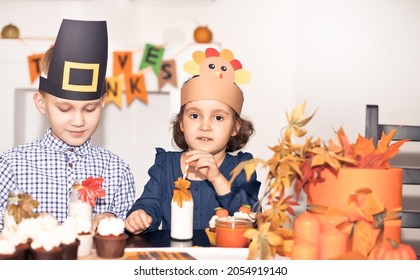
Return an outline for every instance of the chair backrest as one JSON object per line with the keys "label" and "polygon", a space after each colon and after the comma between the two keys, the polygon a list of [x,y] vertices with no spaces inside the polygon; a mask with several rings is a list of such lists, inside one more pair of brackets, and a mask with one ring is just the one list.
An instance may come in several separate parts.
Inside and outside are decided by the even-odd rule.
{"label": "chair backrest", "polygon": [[[394,128],[396,132],[392,140],[400,140],[407,139],[413,142],[420,142],[420,126],[405,125],[397,124],[379,124],[379,109],[377,105],[367,105],[366,110],[366,125],[365,138],[372,138],[376,147],[383,131],[387,134]],[[402,214],[402,228],[420,229],[420,211],[408,211],[403,209]],[[403,169],[403,184],[410,185],[417,185],[420,189],[420,168],[415,168],[404,166],[393,166],[395,167],[399,167]],[[417,252],[418,256],[420,252]]]}

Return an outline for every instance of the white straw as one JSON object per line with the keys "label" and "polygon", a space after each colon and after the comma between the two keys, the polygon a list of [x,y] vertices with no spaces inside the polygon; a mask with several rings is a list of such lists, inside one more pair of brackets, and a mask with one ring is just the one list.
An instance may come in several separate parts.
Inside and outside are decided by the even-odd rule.
{"label": "white straw", "polygon": [[189,167],[189,164],[187,164],[184,170],[183,179],[185,180],[186,179]]}

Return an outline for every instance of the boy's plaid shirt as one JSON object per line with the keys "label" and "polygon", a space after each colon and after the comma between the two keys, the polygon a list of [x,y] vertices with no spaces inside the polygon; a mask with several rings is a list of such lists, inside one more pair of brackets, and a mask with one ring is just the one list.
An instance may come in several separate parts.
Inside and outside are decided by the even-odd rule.
{"label": "boy's plaid shirt", "polygon": [[102,187],[106,193],[105,197],[96,200],[96,204],[92,213],[112,212],[122,219],[126,219],[126,214],[134,202],[135,196],[134,178],[129,166],[117,156],[104,148],[93,146],[90,139],[83,145],[77,147],[69,146],[64,142],[52,136],[51,129],[47,129],[43,139],[13,148],[3,153],[0,157],[0,232],[3,227],[4,214],[9,190],[20,189],[31,195],[35,199],[41,204],[34,211],[39,212],[47,212],[53,216],[61,223],[67,218],[70,193],[74,180],[83,180],[91,176],[105,178]]}

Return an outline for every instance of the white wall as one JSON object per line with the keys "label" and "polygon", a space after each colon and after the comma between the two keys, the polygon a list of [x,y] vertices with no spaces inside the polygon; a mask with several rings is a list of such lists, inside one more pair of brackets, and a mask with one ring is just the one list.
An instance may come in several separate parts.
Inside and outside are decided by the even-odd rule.
{"label": "white wall", "polygon": [[[211,0],[63,1],[32,1],[0,0],[0,27],[12,22],[20,27],[22,37],[54,37],[63,18],[86,19],[107,19],[110,41],[142,47],[144,43],[189,45],[193,41],[192,34],[195,27],[200,24],[206,24],[213,30],[215,43],[232,50],[252,75],[251,83],[242,87],[246,95],[243,115],[254,122],[257,133],[246,148],[256,156],[266,158],[272,155],[267,146],[276,144],[285,121],[285,111],[306,100],[308,114],[317,109],[316,115],[308,126],[309,132],[326,140],[331,138],[335,129],[343,126],[352,142],[360,132],[364,136],[365,118],[365,105],[369,103],[380,105],[380,121],[420,124],[420,111],[418,107],[418,97],[420,90],[420,2],[413,0],[233,0]],[[7,104],[0,104],[1,128],[2,134],[10,129],[9,119],[11,107]],[[121,151],[129,162],[141,160],[141,156]],[[178,107],[176,94],[171,96],[171,113],[176,112]],[[0,149],[4,150],[10,143],[0,138]],[[7,77],[8,69],[3,67],[0,71],[3,80]],[[264,180],[266,171],[260,170],[260,178]],[[4,91],[4,95],[13,94]]]}
{"label": "white wall", "polygon": [[[195,27],[200,24],[207,24],[213,31],[215,43],[234,51],[235,55],[252,74],[252,81],[243,87],[246,97],[243,114],[255,123],[257,133],[247,148],[257,156],[265,157],[271,154],[266,146],[276,141],[281,127],[284,123],[284,112],[295,104],[294,88],[295,84],[294,80],[295,54],[295,3],[286,1],[223,1],[197,0],[93,1],[12,1],[0,0],[0,27],[12,22],[20,28],[23,50],[27,40],[35,38],[54,39],[63,18],[102,20],[107,19],[110,44],[133,46],[140,49],[148,42],[158,44],[179,46],[179,50],[193,43],[192,33]],[[10,96],[8,102],[0,103],[0,114],[13,118],[13,100]],[[4,150],[13,144],[11,137],[0,138],[0,150]],[[170,113],[175,113],[178,109],[178,98],[174,93],[171,98]],[[1,121],[0,126],[1,131],[9,131],[13,129],[13,123]],[[139,160],[139,156],[128,152],[122,152],[130,156],[125,159],[131,163]],[[187,50],[177,58],[185,61],[191,59],[191,51]],[[2,66],[0,74],[11,82],[14,78],[9,79],[7,67]],[[261,8],[255,7],[256,3],[265,3]],[[27,59],[22,49],[22,60]],[[263,18],[256,17],[256,10],[258,15],[264,14]],[[139,174],[145,174],[146,170],[142,170]],[[138,186],[140,192],[143,186]],[[267,107],[274,105],[273,109]],[[28,75],[25,71],[22,75]],[[201,46],[191,46],[197,48]]]}

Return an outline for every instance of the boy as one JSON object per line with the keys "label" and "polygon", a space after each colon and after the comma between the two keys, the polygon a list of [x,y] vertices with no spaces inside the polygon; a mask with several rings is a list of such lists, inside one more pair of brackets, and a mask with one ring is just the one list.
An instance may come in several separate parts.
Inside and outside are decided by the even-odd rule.
{"label": "boy", "polygon": [[62,23],[54,46],[45,53],[41,69],[47,77],[40,77],[39,90],[34,94],[33,99],[38,110],[47,117],[50,125],[42,139],[10,149],[0,156],[0,232],[3,228],[3,219],[9,191],[17,188],[29,194],[41,204],[34,211],[39,212],[48,212],[60,222],[64,221],[68,214],[69,198],[73,183],[77,180],[84,180],[91,176],[104,179],[102,186],[106,193],[105,197],[96,200],[96,205],[93,209],[94,216],[91,229],[95,231],[100,220],[107,216],[117,216],[123,220],[129,208],[133,204],[135,195],[134,180],[130,167],[117,156],[101,147],[92,146],[91,137],[99,124],[101,113],[105,105],[105,81],[108,50],[107,27],[105,21],[78,21],[65,19]]}

